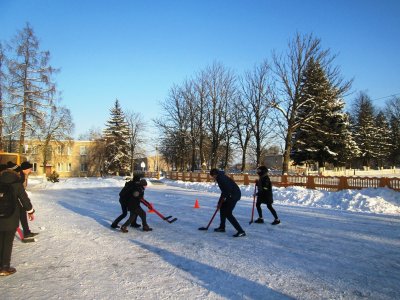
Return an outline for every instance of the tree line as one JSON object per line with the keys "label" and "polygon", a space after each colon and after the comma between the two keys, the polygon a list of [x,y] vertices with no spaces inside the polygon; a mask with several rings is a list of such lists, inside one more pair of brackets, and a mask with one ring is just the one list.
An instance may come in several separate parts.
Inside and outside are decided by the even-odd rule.
{"label": "tree line", "polygon": [[[323,50],[321,40],[311,34],[297,34],[288,43],[286,51],[279,53],[273,51],[270,60],[265,60],[239,75],[221,63],[215,62],[182,82],[171,87],[167,97],[161,103],[163,114],[153,122],[160,131],[157,149],[172,169],[181,170],[194,170],[214,168],[228,169],[239,158],[241,171],[252,169],[264,163],[266,155],[283,153],[282,173],[287,173],[291,164],[323,167],[396,166],[400,165],[400,98],[393,96],[383,109],[376,108],[368,95],[363,91],[357,95],[350,110],[346,112],[343,98],[350,92],[352,81],[343,78],[338,67],[334,65],[335,57],[328,48]],[[17,151],[22,153],[26,138],[40,140],[44,167],[49,156],[49,142],[71,140],[71,135],[74,127],[70,110],[61,104],[61,98],[53,76],[59,71],[50,65],[50,51],[42,51],[31,26],[27,24],[10,42],[0,44],[0,149],[11,151],[12,141],[18,141]],[[122,110],[116,99],[109,119],[103,132],[90,131],[88,137],[96,142],[88,157],[91,164],[96,165],[100,173],[109,174],[134,171],[134,159],[144,155],[143,145],[143,130],[146,125],[140,114]]]}
{"label": "tree line", "polygon": [[296,34],[288,43],[287,50],[281,53],[272,52],[272,59],[263,61],[241,75],[236,74],[222,63],[216,62],[195,74],[178,85],[171,87],[167,98],[161,103],[164,114],[153,122],[161,131],[160,151],[171,167],[177,170],[192,170],[215,168],[227,169],[231,167],[236,155],[240,155],[240,171],[250,170],[263,163],[267,154],[283,153],[282,173],[288,173],[290,163],[305,166],[328,167],[395,166],[400,164],[400,141],[399,137],[400,107],[400,98],[394,97],[387,102],[385,109],[377,109],[368,95],[362,91],[355,97],[351,111],[346,112],[343,98],[350,93],[352,81],[343,78],[338,67],[334,65],[335,55],[331,54],[330,49],[322,49],[321,40],[310,34]]}

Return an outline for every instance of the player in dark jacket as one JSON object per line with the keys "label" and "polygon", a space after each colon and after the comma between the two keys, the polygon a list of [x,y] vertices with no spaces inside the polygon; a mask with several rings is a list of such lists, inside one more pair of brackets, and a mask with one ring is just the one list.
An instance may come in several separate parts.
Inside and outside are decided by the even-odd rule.
{"label": "player in dark jacket", "polygon": [[276,212],[272,206],[273,202],[272,184],[268,175],[268,171],[267,167],[263,166],[259,166],[257,169],[257,173],[260,179],[257,182],[257,194],[256,192],[257,199],[256,206],[259,217],[254,223],[264,223],[261,206],[262,203],[266,204],[268,208],[274,217],[276,219],[270,224],[275,225],[281,223]]}
{"label": "player in dark jacket", "polygon": [[[114,228],[119,228],[119,222],[125,218],[127,216],[128,212],[128,206],[127,206],[129,198],[131,197],[133,190],[135,186],[140,180],[140,175],[135,175],[130,181],[126,182],[124,187],[122,189],[119,194],[119,201],[121,206],[122,212],[123,213],[119,216],[112,222],[111,227]],[[137,215],[133,220],[131,226],[136,228],[140,227],[140,225],[136,223],[136,221]]]}
{"label": "player in dark jacket", "polygon": [[7,166],[1,166],[2,171],[0,173],[0,185],[8,185],[12,188],[13,198],[15,206],[12,215],[8,217],[0,218],[0,276],[7,276],[16,272],[16,269],[10,266],[13,244],[15,234],[19,224],[19,217],[20,211],[18,206],[21,204],[28,213],[29,220],[34,220],[34,210],[30,200],[23,186],[17,173],[13,170],[5,169]]}
{"label": "player in dark jacket", "polygon": [[142,225],[143,231],[149,231],[153,230],[148,225],[146,221],[146,212],[141,208],[140,204],[142,199],[144,195],[145,188],[147,185],[147,181],[144,179],[139,180],[141,181],[135,183],[133,186],[127,201],[127,208],[130,212],[130,216],[128,220],[121,226],[121,232],[128,232],[127,228],[138,215],[142,220]]}
{"label": "player in dark jacket", "polygon": [[210,170],[210,174],[214,179],[217,183],[221,191],[220,199],[218,204],[220,208],[220,226],[214,230],[217,232],[225,232],[225,228],[226,218],[233,225],[237,232],[233,237],[239,237],[247,235],[233,215],[233,211],[237,202],[241,197],[241,193],[240,189],[236,183],[222,171],[215,169]]}

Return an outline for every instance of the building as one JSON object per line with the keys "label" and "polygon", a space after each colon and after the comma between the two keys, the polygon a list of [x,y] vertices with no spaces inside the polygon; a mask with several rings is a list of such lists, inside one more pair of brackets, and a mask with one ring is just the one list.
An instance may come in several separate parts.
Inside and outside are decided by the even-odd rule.
{"label": "building", "polygon": [[42,141],[34,140],[30,140],[24,145],[23,154],[33,165],[32,175],[44,175],[48,176],[55,171],[62,177],[76,177],[97,176],[101,176],[100,166],[97,166],[90,158],[90,149],[95,146],[96,142],[92,141],[50,141],[46,147]]}

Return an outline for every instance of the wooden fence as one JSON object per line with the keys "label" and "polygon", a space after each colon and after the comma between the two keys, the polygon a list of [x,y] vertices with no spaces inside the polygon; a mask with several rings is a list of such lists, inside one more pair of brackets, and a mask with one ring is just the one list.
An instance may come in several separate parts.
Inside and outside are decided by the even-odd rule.
{"label": "wooden fence", "polygon": [[[314,176],[292,175],[269,175],[270,178],[273,185],[278,187],[301,186],[310,189],[316,189],[334,191],[346,189],[380,188],[386,187],[394,190],[400,192],[400,178],[394,177],[365,177],[331,176]],[[177,180],[195,182],[212,182],[213,178],[208,173],[194,172],[165,172],[165,178],[173,180]],[[253,184],[258,177],[257,175],[245,174],[226,174],[229,176],[238,184],[249,185]],[[158,173],[154,172],[147,172],[145,176],[152,177],[159,177]]]}

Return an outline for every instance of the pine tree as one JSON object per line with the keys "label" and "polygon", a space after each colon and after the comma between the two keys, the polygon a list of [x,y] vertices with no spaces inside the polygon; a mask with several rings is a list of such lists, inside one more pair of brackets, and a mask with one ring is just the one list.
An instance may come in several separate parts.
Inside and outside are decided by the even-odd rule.
{"label": "pine tree", "polygon": [[375,109],[373,105],[371,100],[367,94],[361,92],[353,104],[352,122],[353,128],[353,134],[358,147],[359,147],[361,152],[360,157],[364,166],[370,167],[372,159],[378,157],[378,147],[376,143],[376,138],[379,133],[375,125]]}
{"label": "pine tree", "polygon": [[299,107],[299,113],[298,118],[304,120],[300,126],[295,132],[293,144],[292,159],[298,164],[306,162],[318,162],[319,166],[325,166],[326,163],[331,163],[336,166],[345,164],[347,160],[351,157],[351,153],[356,151],[350,130],[347,115],[343,112],[344,106],[344,102],[339,98],[340,94],[337,89],[333,88],[319,62],[311,59],[308,64],[301,81],[302,86]]}
{"label": "pine tree", "polygon": [[390,162],[394,165],[400,165],[400,119],[396,118],[395,116],[391,116],[390,121],[391,136],[391,140],[393,145],[391,148],[389,158],[390,156]]}
{"label": "pine tree", "polygon": [[400,166],[400,97],[394,97],[386,102],[386,110],[387,120],[389,120],[391,135],[390,139],[392,146],[389,152],[389,159],[392,166]]}
{"label": "pine tree", "polygon": [[378,161],[378,166],[383,168],[384,164],[384,163],[388,156],[392,147],[391,140],[390,142],[391,137],[391,133],[390,129],[389,124],[383,112],[379,112],[375,119],[375,123],[377,132],[376,139],[376,144],[377,152],[376,157]]}
{"label": "pine tree", "polygon": [[116,174],[118,175],[127,173],[130,169],[129,150],[129,127],[124,114],[120,106],[118,99],[116,99],[114,106],[110,111],[110,118],[107,122],[104,132],[105,144],[105,163],[104,170],[109,174]]}

